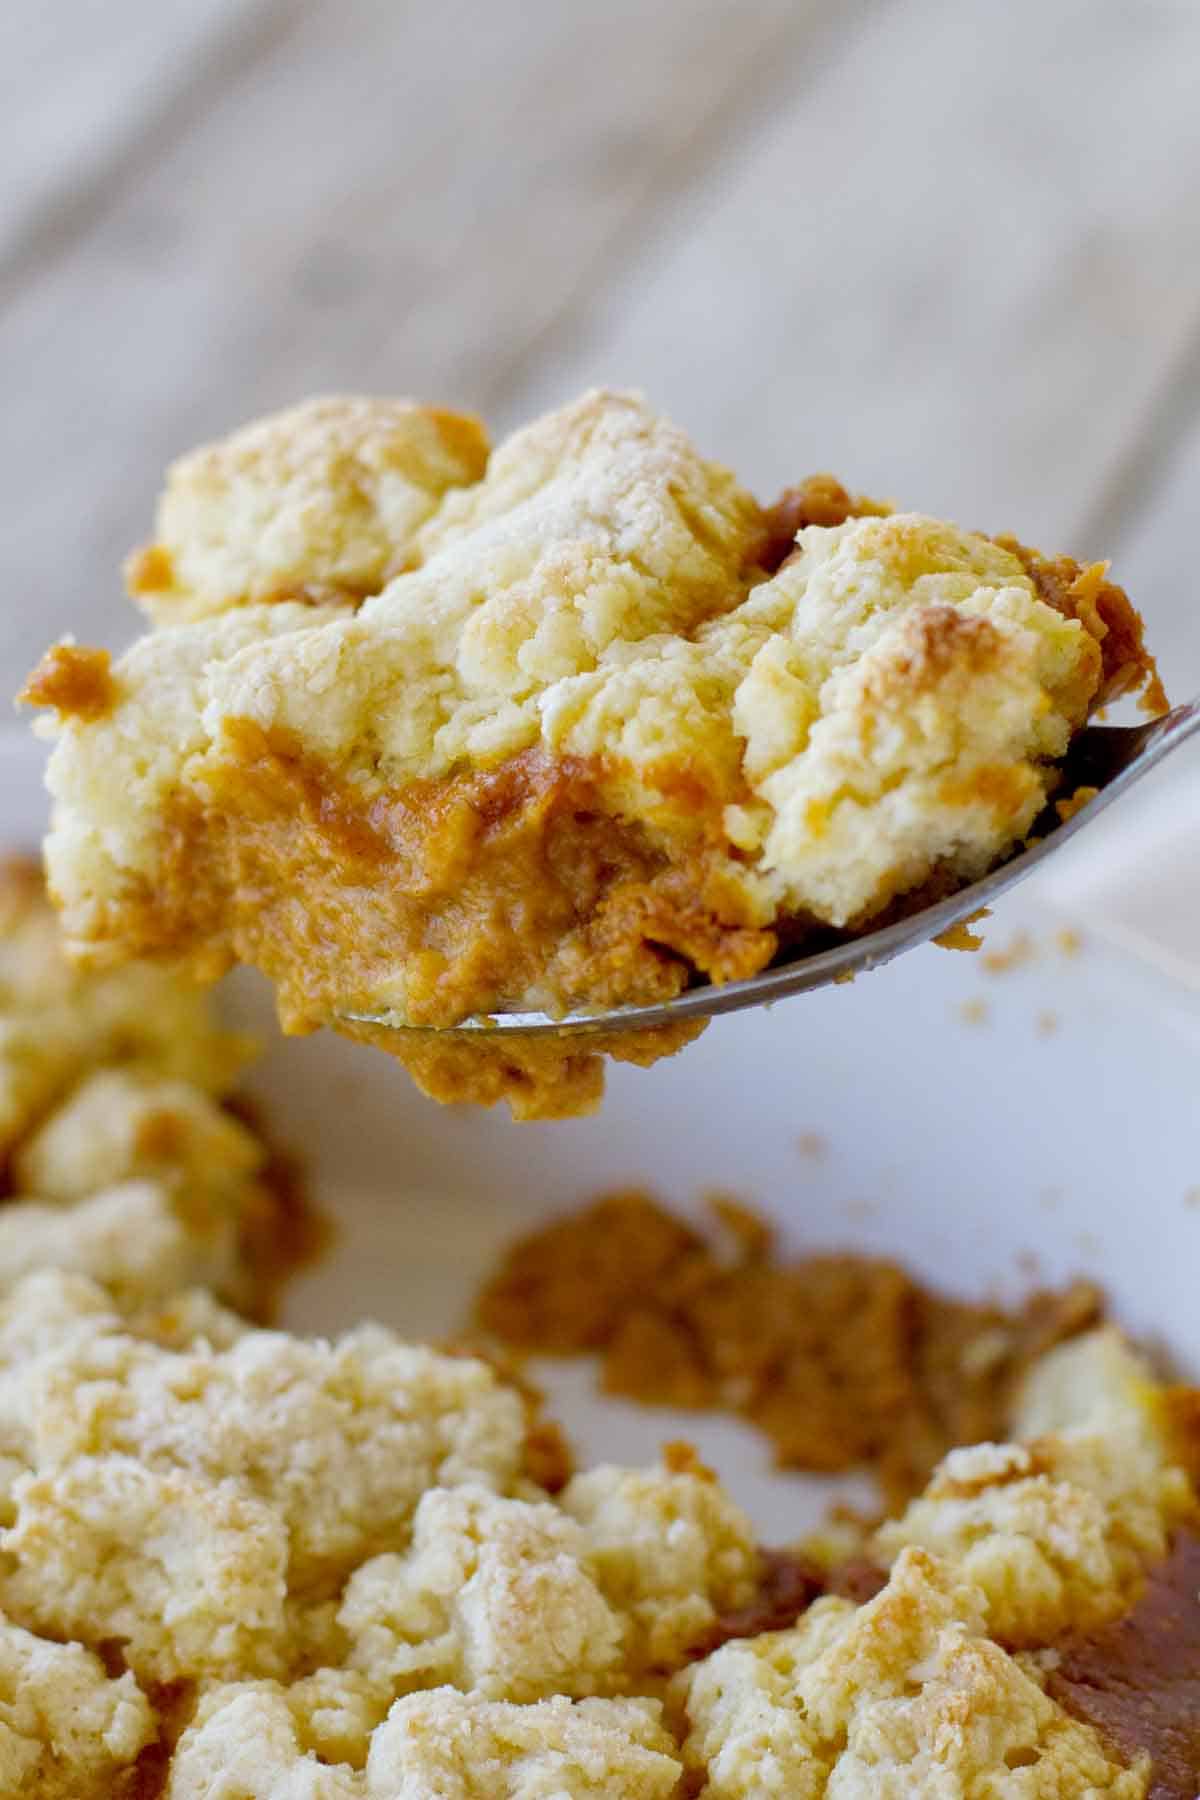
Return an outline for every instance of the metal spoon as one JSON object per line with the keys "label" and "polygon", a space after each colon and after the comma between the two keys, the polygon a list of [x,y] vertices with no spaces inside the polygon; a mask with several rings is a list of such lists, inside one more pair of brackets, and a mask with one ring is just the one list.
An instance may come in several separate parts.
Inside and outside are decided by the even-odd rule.
{"label": "metal spoon", "polygon": [[[1108,805],[1200,729],[1200,698],[1137,726],[1089,726],[1077,734],[1062,765],[1065,793],[1082,786],[1097,788],[1097,795],[1064,822],[1050,806],[1034,827],[1036,840],[981,880],[878,930],[861,933],[815,953],[798,947],[755,976],[721,985],[706,983],[685,990],[662,1004],[624,1006],[601,1012],[571,1012],[557,1018],[540,1011],[507,1012],[470,1017],[450,1029],[456,1032],[499,1031],[558,1036],[652,1028],[764,1004],[866,972],[962,923],[1026,877],[1048,857],[1098,817]],[[408,1025],[400,1014],[387,1011],[345,1011],[345,1019],[405,1031],[432,1029]]]}

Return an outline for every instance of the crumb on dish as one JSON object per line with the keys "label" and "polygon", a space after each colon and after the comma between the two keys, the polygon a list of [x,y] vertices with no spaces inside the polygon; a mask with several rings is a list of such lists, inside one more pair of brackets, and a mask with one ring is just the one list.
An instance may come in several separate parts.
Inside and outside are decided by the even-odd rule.
{"label": "crumb on dish", "polygon": [[1034,960],[1038,953],[1033,937],[1027,930],[1020,928],[1014,932],[1008,943],[1004,947],[984,952],[981,960],[984,971],[992,975],[1005,974],[1025,966]]}

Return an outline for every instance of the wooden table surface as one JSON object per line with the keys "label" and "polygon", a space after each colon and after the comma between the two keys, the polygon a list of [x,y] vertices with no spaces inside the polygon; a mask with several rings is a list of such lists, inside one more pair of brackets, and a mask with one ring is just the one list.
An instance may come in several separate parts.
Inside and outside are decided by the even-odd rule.
{"label": "wooden table surface", "polygon": [[1200,494],[1200,4],[1193,0],[447,0],[58,0],[6,0],[0,25],[0,274],[5,603],[0,611],[0,676],[10,691],[48,640],[63,631],[118,644],[136,625],[118,584],[118,558],[145,534],[165,459],[247,416],[315,390],[401,391],[481,410],[498,432],[593,381],[640,386],[766,495],[801,473],[828,466],[856,485],[1057,549],[1110,556],[1149,614],[1174,689],[1200,688],[1200,603],[1190,562]]}

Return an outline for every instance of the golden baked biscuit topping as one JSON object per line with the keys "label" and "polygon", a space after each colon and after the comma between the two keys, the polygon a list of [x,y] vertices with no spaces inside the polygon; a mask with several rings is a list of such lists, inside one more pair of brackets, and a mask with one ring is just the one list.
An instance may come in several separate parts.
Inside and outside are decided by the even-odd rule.
{"label": "golden baked biscuit topping", "polygon": [[[694,980],[736,980],[815,930],[857,931],[918,894],[976,879],[1019,844],[1046,803],[1071,736],[1105,697],[1154,680],[1136,612],[1103,573],[849,495],[828,477],[808,482],[770,512],[636,395],[596,391],[518,431],[487,458],[476,426],[408,403],[327,400],[277,415],[181,462],[169,476],[156,545],[134,573],[157,627],[115,664],[108,706],[74,705],[71,686],[36,676],[26,697],[57,707],[48,866],[72,945],[93,957],[174,956],[206,974],[238,958],[262,966],[276,984],[286,1027],[305,1030],[349,1012],[389,1011],[429,1029],[512,1008],[557,1011],[668,999]],[[420,1082],[443,1097],[487,1100],[508,1094],[521,1117],[583,1109],[599,1096],[581,1052],[480,1042],[472,1063],[419,1042],[398,1044]],[[678,1046],[678,1037],[625,1047],[642,1061]]]}

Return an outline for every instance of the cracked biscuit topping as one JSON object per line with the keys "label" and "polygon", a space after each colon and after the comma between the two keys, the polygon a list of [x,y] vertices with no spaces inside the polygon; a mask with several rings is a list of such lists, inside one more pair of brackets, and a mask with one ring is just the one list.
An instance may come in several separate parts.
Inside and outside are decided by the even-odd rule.
{"label": "cracked biscuit topping", "polygon": [[[135,561],[132,580],[156,627],[97,681],[91,651],[57,645],[26,695],[56,709],[49,870],[73,946],[100,961],[143,955],[182,958],[207,974],[242,958],[274,979],[285,1025],[305,1030],[347,1011],[388,1011],[433,1028],[517,1006],[551,1011],[665,1000],[699,977],[721,982],[757,972],[779,946],[817,928],[860,929],[908,896],[977,878],[1018,844],[1046,802],[1071,735],[1101,701],[1143,684],[1160,699],[1135,612],[1099,566],[1088,569],[849,495],[827,477],[806,483],[769,512],[635,395],[595,392],[523,429],[488,456],[477,424],[401,402],[317,401],[251,427],[175,466],[160,511],[158,541]],[[580,1111],[600,1096],[596,1051],[474,1044],[468,1056],[417,1040],[400,1044],[422,1086],[444,1098],[508,1099],[518,1117]],[[607,1047],[645,1061],[679,1046],[679,1035]]]}

